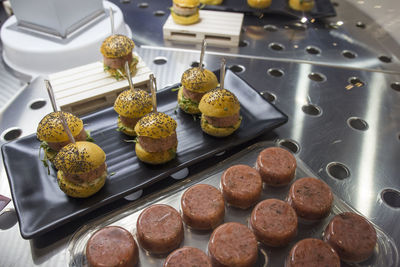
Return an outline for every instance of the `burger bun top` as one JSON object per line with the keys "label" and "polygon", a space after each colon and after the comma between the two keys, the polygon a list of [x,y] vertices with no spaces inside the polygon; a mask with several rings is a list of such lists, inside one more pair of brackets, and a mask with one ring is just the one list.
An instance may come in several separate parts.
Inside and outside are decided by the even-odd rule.
{"label": "burger bun top", "polygon": [[79,141],[75,143],[76,144],[71,143],[65,146],[61,149],[57,155],[54,160],[54,164],[57,169],[70,174],[80,174],[89,172],[95,169],[105,162],[106,156],[105,152],[97,145],[95,143],[84,141]]}
{"label": "burger bun top", "polygon": [[100,51],[103,55],[104,56],[108,58],[117,58],[125,56],[132,52],[132,51],[135,46],[134,42],[131,39],[124,35],[119,34],[115,34],[106,38],[103,42],[101,46]]}
{"label": "burger bun top", "polygon": [[135,89],[133,90],[129,89],[120,93],[114,103],[114,110],[120,115],[129,118],[138,118],[143,116],[152,111],[152,100],[149,94],[145,91],[141,89]]}
{"label": "burger bun top", "polygon": [[151,112],[140,119],[137,123],[135,127],[135,131],[138,136],[145,136],[153,138],[163,138],[171,135],[176,132],[177,125],[176,121],[165,113],[157,112]]}
{"label": "burger bun top", "polygon": [[216,75],[212,72],[211,71],[204,68],[197,67],[193,67],[185,71],[182,76],[181,79],[182,86],[184,86],[187,90],[200,93],[204,93],[209,91],[212,89],[216,88],[218,85],[218,81]]}
{"label": "burger bun top", "polygon": [[238,113],[240,110],[240,103],[236,96],[233,93],[226,89],[217,88],[212,90],[204,95],[201,100],[199,104],[199,108],[202,114],[212,117],[224,117],[231,116]]}
{"label": "burger bun top", "polygon": [[[68,136],[64,129],[61,119],[60,114],[61,110],[57,112],[52,112],[46,115],[39,123],[37,129],[37,136],[39,140],[49,142],[64,142],[69,140]],[[83,123],[81,119],[70,113],[62,111],[62,113],[73,136],[77,136],[81,132],[83,128]]]}
{"label": "burger bun top", "polygon": [[200,0],[173,0],[173,3],[177,5],[182,7],[186,7],[191,8],[199,6],[200,2]]}

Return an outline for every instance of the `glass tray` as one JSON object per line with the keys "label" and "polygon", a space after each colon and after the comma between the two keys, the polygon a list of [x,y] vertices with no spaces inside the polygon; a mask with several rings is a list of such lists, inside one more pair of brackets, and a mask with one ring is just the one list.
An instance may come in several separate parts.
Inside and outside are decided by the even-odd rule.
{"label": "glass tray", "polygon": [[[259,142],[247,148],[218,164],[157,193],[142,199],[122,209],[108,215],[101,219],[90,222],[75,233],[70,240],[67,252],[67,258],[70,266],[87,266],[85,251],[86,244],[91,235],[97,230],[109,225],[115,225],[123,227],[131,232],[136,240],[136,221],[142,210],[150,205],[158,203],[167,204],[180,211],[180,197],[186,189],[194,184],[203,183],[212,185],[219,188],[220,184],[220,178],[224,170],[235,164],[246,164],[250,166],[254,166],[258,155],[263,149],[277,145],[272,142]],[[335,196],[332,210],[328,217],[315,224],[305,224],[299,223],[297,236],[290,244],[282,248],[270,248],[259,244],[259,254],[256,266],[281,267],[292,246],[299,240],[310,237],[321,238],[323,231],[333,216],[346,211],[357,212],[344,202]],[[351,266],[376,266],[395,267],[399,266],[398,250],[392,238],[386,235],[378,226],[374,224],[377,234],[377,244],[373,255],[368,260]],[[206,252],[211,231],[201,232],[191,230],[185,226],[185,238],[180,247],[187,246],[196,247]],[[224,222],[234,221],[247,225],[252,209],[243,210],[227,206]],[[289,190],[289,186],[281,188],[264,187],[261,199],[274,198],[284,200]],[[140,266],[162,266],[166,256],[162,257],[151,256],[139,248]],[[297,164],[296,175],[295,179],[308,176],[319,178],[296,156]],[[341,266],[348,266],[345,262]]]}

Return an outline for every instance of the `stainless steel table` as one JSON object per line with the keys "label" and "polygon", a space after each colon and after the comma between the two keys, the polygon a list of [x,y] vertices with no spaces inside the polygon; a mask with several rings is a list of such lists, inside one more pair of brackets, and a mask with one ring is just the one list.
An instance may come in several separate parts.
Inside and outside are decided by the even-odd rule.
{"label": "stainless steel table", "polygon": [[[223,56],[229,67],[289,116],[289,121],[281,127],[252,141],[228,151],[225,155],[207,160],[190,168],[191,175],[225,158],[253,143],[262,140],[274,140],[292,150],[326,182],[337,195],[380,227],[400,245],[400,228],[395,225],[400,219],[400,182],[398,178],[400,151],[400,75],[399,46],[400,36],[395,30],[399,22],[396,11],[399,7],[398,1],[351,1],[341,0],[333,2],[338,16],[311,23],[274,16],[247,15],[244,21],[240,46],[232,49],[213,47],[208,47],[205,59],[206,68],[217,69]],[[154,72],[160,88],[177,82],[185,69],[198,62],[200,45],[188,45],[163,41],[162,27],[169,14],[169,1],[132,1],[114,1],[122,10],[126,20],[133,32],[133,39],[137,45],[137,52]],[[0,255],[0,266],[68,266],[65,249],[72,233],[85,222],[130,203],[125,198],[33,240],[24,240],[20,236],[15,214],[12,210],[0,216],[0,237],[2,248]],[[4,134],[24,136],[35,132],[37,123],[52,108],[45,93],[41,92],[44,83],[41,78],[34,79],[28,83],[20,77],[14,77],[7,69],[3,69],[0,77],[12,85],[0,84],[0,91],[9,93],[12,86],[14,99],[6,99],[0,121],[1,144],[5,142]],[[7,179],[3,168],[1,168],[0,183],[0,193],[10,197]],[[173,178],[168,178],[145,190],[144,194],[166,187],[174,182]]]}

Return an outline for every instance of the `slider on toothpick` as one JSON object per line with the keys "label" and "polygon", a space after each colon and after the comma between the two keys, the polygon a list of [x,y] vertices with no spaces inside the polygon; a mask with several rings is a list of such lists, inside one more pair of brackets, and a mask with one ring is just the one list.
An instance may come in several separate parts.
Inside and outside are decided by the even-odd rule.
{"label": "slider on toothpick", "polygon": [[152,73],[150,76],[150,86],[152,97],[153,112],[148,114],[139,120],[135,127],[135,130],[138,136],[136,140],[135,148],[136,156],[143,162],[150,164],[161,164],[169,161],[176,157],[178,141],[176,132],[177,124],[173,118],[166,114],[161,112],[157,112],[156,91],[156,81]]}
{"label": "slider on toothpick", "polygon": [[[114,33],[114,22],[113,13],[110,7],[111,34],[111,35],[104,40],[101,46],[100,51],[103,55],[103,59],[104,71],[108,72],[112,76],[117,80],[124,79],[127,75],[128,72],[132,75],[135,75],[137,69],[138,59],[132,52],[135,45],[131,39],[124,35]],[[129,66],[129,72],[124,69],[125,62],[128,62]]]}
{"label": "slider on toothpick", "polygon": [[[136,136],[135,127],[136,123],[145,115],[152,111],[152,98],[147,91],[133,87],[132,78],[129,72],[127,71],[128,80],[129,84],[129,89],[124,91],[119,94],[114,103],[114,110],[118,113],[117,126],[118,126],[117,130],[127,135],[132,136]],[[129,67],[128,62],[125,62],[125,68],[128,69]]]}
{"label": "slider on toothpick", "polygon": [[220,88],[212,90],[203,96],[200,102],[199,107],[202,114],[201,119],[201,127],[203,131],[209,135],[217,137],[224,137],[232,134],[240,127],[242,119],[240,115],[240,103],[237,97],[230,91],[224,88],[225,74],[226,62],[223,57],[221,64],[220,75]]}
{"label": "slider on toothpick", "polygon": [[205,53],[206,45],[206,40],[204,39],[202,43],[202,50],[201,48],[199,67],[194,67],[189,69],[184,72],[181,78],[181,86],[178,91],[178,95],[177,99],[180,109],[189,114],[201,114],[198,106],[200,101],[204,94],[217,87],[219,83],[215,74],[209,70],[203,67],[203,62]]}
{"label": "slider on toothpick", "polygon": [[[41,159],[45,166],[48,167],[48,160],[52,163],[54,158],[60,149],[73,141],[70,140],[80,141],[91,140],[89,133],[85,131],[83,123],[81,119],[68,112],[58,111],[57,105],[55,99],[51,85],[49,81],[45,79],[45,83],[53,109],[53,111],[42,118],[37,127],[37,136],[41,143],[40,148],[44,150],[44,157]],[[66,125],[69,131],[65,130]]]}

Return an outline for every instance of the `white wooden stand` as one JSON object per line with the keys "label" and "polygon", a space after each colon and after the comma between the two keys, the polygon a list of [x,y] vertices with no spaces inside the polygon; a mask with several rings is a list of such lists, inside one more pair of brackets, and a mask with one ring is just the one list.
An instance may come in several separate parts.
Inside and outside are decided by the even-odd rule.
{"label": "white wooden stand", "polygon": [[238,47],[239,39],[244,16],[242,13],[224,12],[216,11],[200,10],[200,22],[190,25],[181,25],[174,22],[171,15],[168,18],[163,27],[163,34],[165,40],[177,41],[191,43],[201,43],[205,39],[207,40],[207,44],[218,46]]}
{"label": "white wooden stand", "polygon": [[[69,112],[79,116],[106,107],[113,106],[115,100],[118,94],[129,87],[128,81],[125,79],[117,80],[104,71],[103,64],[100,61],[52,74],[48,76],[53,88],[56,101],[58,106],[61,110]],[[136,75],[132,77],[132,81],[135,88],[140,88],[149,91],[149,76],[152,72],[145,64],[141,58],[136,55],[139,59]]]}

